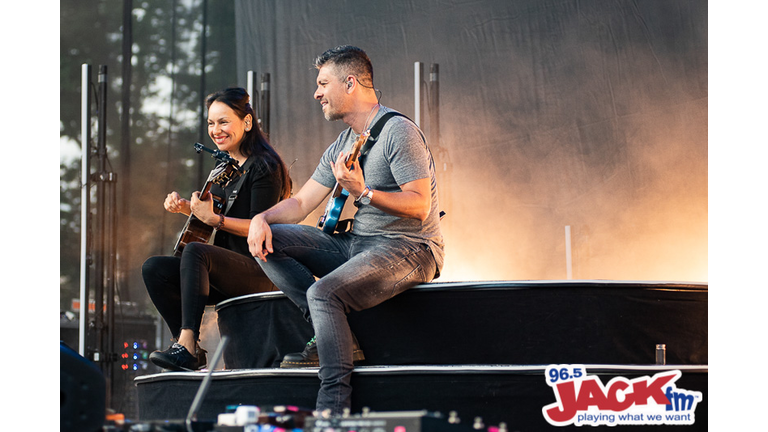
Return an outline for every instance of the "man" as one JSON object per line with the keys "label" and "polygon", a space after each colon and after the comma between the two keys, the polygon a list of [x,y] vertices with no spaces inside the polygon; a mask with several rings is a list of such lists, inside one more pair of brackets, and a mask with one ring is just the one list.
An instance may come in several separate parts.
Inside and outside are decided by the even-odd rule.
{"label": "man", "polygon": [[[302,354],[287,354],[282,366],[314,366],[314,356],[319,357],[321,386],[317,401],[317,410],[336,416],[351,406],[351,379],[355,341],[346,318],[347,312],[368,309],[418,284],[432,280],[442,268],[444,254],[439,214],[434,164],[422,133],[414,123],[402,116],[390,117],[384,124],[374,145],[348,168],[345,163],[352,147],[362,133],[372,128],[381,117],[392,110],[379,104],[374,87],[372,65],[365,52],[356,47],[342,46],[327,51],[316,59],[317,89],[313,97],[320,102],[326,120],[341,120],[349,126],[326,150],[312,176],[296,194],[251,219],[248,239],[250,252],[258,259],[267,275],[301,310],[314,327],[315,335]],[[357,207],[352,231],[330,234],[313,226],[298,224],[324,201],[336,183],[347,191]]]}

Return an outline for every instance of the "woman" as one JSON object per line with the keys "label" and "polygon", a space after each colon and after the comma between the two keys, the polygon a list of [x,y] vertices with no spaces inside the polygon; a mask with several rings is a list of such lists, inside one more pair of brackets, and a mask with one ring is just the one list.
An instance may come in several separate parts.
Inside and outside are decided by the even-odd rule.
{"label": "woman", "polygon": [[[252,217],[290,195],[291,183],[287,168],[255,123],[255,114],[249,103],[249,94],[243,88],[231,88],[208,95],[206,104],[208,109],[208,134],[219,150],[226,152],[246,170],[236,198],[224,215],[215,213],[211,195],[194,192],[189,200],[181,198],[177,192],[172,192],[165,198],[164,207],[169,212],[193,215],[202,222],[217,229],[213,245],[198,242],[186,244],[180,256],[156,256],[148,258],[142,268],[143,278],[151,299],[169,327],[175,341],[168,350],[152,352],[150,359],[155,365],[172,370],[197,370],[207,365],[206,352],[198,346],[200,327],[205,306],[233,297],[276,289],[249,252],[246,239]],[[210,193],[222,198],[225,204],[241,179],[231,181],[224,189],[215,184]]]}

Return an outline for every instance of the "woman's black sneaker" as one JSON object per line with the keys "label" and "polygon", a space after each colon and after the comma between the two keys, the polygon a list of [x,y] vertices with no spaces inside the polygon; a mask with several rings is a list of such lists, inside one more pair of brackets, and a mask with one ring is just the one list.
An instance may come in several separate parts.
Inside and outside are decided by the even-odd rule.
{"label": "woman's black sneaker", "polygon": [[173,371],[194,371],[203,368],[207,363],[206,351],[198,347],[195,355],[190,354],[188,350],[182,345],[178,343],[173,343],[169,348],[164,351],[155,351],[149,355],[149,360],[156,365],[165,369]]}

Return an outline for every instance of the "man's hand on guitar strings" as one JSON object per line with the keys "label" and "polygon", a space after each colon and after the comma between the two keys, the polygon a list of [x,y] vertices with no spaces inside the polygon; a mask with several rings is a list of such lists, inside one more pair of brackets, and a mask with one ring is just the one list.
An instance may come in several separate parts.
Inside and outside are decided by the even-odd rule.
{"label": "man's hand on guitar strings", "polygon": [[360,167],[359,160],[355,159],[348,169],[346,166],[347,156],[341,151],[335,162],[331,161],[331,169],[339,185],[352,195],[355,196],[359,195],[365,187],[365,183],[362,171]]}

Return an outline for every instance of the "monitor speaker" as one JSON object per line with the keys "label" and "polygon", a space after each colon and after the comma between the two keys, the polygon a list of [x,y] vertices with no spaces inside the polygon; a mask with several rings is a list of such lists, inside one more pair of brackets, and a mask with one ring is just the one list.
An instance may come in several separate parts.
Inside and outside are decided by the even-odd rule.
{"label": "monitor speaker", "polygon": [[61,341],[60,346],[60,431],[95,432],[100,431],[105,423],[106,405],[106,381],[101,371],[95,364],[81,356]]}

